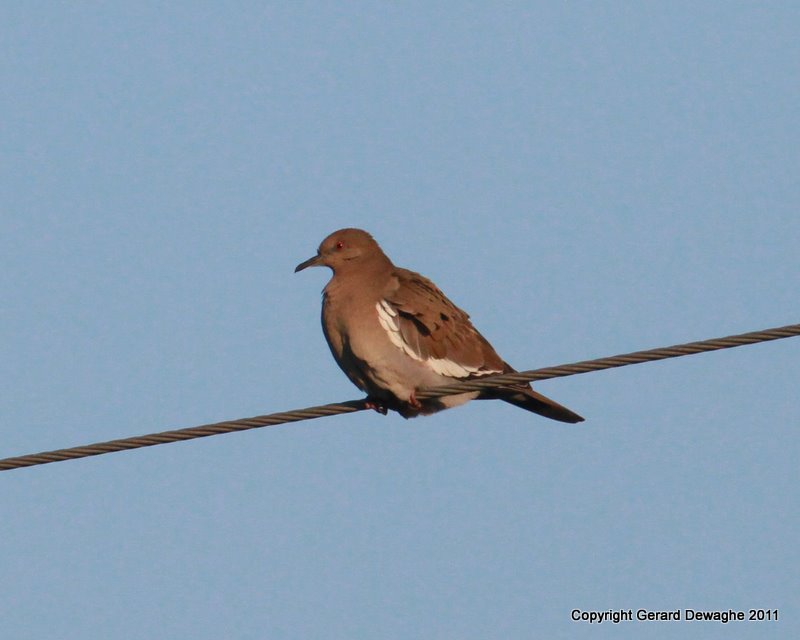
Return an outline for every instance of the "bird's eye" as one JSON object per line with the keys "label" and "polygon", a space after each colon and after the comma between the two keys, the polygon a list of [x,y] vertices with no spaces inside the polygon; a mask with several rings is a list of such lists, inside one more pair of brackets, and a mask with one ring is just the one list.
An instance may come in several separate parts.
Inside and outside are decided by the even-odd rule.
{"label": "bird's eye", "polygon": [[338,241],[335,246],[337,250],[340,250],[344,247],[344,243],[340,241]]}

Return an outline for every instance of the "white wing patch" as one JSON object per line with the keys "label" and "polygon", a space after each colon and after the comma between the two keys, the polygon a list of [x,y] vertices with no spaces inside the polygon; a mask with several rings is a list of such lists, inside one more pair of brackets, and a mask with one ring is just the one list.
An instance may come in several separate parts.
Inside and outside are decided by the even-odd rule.
{"label": "white wing patch", "polygon": [[422,359],[403,339],[397,319],[397,312],[383,298],[376,305],[379,322],[386,332],[392,343],[413,359],[424,363],[439,375],[456,378],[461,378],[501,373],[500,371],[484,369],[467,365],[463,365],[445,358],[432,358]]}

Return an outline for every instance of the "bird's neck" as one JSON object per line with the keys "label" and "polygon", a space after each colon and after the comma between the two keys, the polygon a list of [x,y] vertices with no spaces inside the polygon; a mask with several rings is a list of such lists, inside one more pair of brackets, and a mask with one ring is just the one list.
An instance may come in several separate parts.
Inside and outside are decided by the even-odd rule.
{"label": "bird's neck", "polygon": [[363,300],[373,299],[377,300],[381,298],[395,268],[391,261],[384,255],[380,255],[339,265],[334,270],[333,276],[323,291],[328,299],[336,298],[340,299],[355,296]]}

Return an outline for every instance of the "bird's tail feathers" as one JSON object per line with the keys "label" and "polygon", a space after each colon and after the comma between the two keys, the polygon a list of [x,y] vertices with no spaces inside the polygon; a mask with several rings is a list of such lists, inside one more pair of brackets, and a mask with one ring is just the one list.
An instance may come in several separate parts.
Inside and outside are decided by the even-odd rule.
{"label": "bird's tail feathers", "polygon": [[585,421],[583,417],[551,399],[535,391],[528,386],[495,389],[482,397],[487,398],[499,399],[521,408],[554,420],[567,423],[576,423]]}

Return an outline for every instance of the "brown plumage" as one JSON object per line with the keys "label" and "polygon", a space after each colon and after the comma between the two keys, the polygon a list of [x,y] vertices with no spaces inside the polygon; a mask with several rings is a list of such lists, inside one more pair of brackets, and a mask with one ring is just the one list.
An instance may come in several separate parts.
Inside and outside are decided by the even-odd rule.
{"label": "brown plumage", "polygon": [[583,418],[524,384],[513,387],[417,401],[415,391],[456,381],[515,371],[494,350],[487,340],[474,328],[467,314],[452,303],[430,280],[412,271],[395,267],[370,235],[360,229],[342,229],[331,234],[320,245],[317,255],[297,266],[296,272],[311,266],[329,266],[334,272],[324,291],[322,318],[323,329],[334,358],[353,383],[367,393],[372,408],[384,412],[388,407],[407,417],[431,413],[474,399],[499,399],[555,420],[571,423],[580,422]]}

